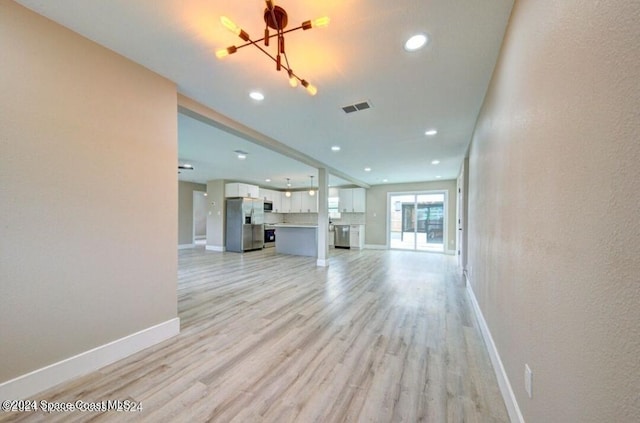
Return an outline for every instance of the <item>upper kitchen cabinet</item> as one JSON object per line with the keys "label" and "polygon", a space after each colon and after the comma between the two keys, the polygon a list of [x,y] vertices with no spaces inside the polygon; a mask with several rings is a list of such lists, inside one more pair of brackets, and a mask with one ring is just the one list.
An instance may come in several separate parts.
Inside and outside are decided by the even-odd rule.
{"label": "upper kitchen cabinet", "polygon": [[292,202],[291,200],[291,196],[287,197],[285,192],[281,192],[281,212],[284,213],[288,213],[292,212],[291,207]]}
{"label": "upper kitchen cabinet", "polygon": [[260,188],[259,189],[259,198],[264,200],[267,201],[273,201],[273,191],[268,189]]}
{"label": "upper kitchen cabinet", "polygon": [[273,203],[273,208],[272,212],[276,213],[280,213],[284,212],[282,208],[282,202],[281,198],[283,194],[282,192],[278,191],[261,188],[259,188],[259,197],[265,201],[269,201]]}
{"label": "upper kitchen cabinet", "polygon": [[291,192],[291,203],[290,212],[293,213],[301,213],[302,211],[302,196],[303,192],[299,191],[293,191],[295,192]]}
{"label": "upper kitchen cabinet", "polygon": [[239,197],[260,198],[259,186],[242,183],[229,183],[225,185],[225,197]]}
{"label": "upper kitchen cabinet", "polygon": [[279,191],[272,191],[272,197],[271,201],[273,202],[273,212],[277,213],[281,213],[283,212],[282,207],[282,198],[285,194]]}
{"label": "upper kitchen cabinet", "polygon": [[360,213],[364,213],[366,210],[366,190],[363,188],[349,188],[345,189],[339,189],[339,211],[348,213],[351,212]]}
{"label": "upper kitchen cabinet", "polygon": [[318,213],[318,195],[311,196],[307,191],[303,191],[301,197],[301,208],[303,213]]}

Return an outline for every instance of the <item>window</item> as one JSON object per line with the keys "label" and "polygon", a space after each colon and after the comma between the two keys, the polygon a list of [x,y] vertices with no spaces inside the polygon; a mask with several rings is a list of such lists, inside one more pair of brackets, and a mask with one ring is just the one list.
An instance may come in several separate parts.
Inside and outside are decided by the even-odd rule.
{"label": "window", "polygon": [[328,197],[328,210],[329,218],[333,218],[338,219],[342,216],[339,210],[339,197]]}

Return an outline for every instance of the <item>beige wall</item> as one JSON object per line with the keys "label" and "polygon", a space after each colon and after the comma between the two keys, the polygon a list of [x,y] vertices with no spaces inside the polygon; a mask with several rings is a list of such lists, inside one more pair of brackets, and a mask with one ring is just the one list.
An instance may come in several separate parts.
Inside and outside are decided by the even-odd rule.
{"label": "beige wall", "polygon": [[0,94],[0,338],[0,383],[177,317],[176,280],[177,164],[177,104],[174,84],[92,42],[7,0],[0,2]]}
{"label": "beige wall", "polygon": [[194,199],[193,195],[194,191],[201,191],[206,192],[206,185],[183,181],[179,181],[178,186],[178,245],[187,245],[193,244],[194,226]]}
{"label": "beige wall", "polygon": [[[470,153],[469,262],[471,284],[496,344],[526,422],[640,422],[640,263],[640,191],[637,187],[640,177],[640,2],[632,0],[609,2],[587,2],[580,0],[517,0],[497,67],[477,124]],[[524,390],[523,371],[527,362],[533,371],[533,399],[529,399]]]}
{"label": "beige wall", "polygon": [[447,181],[425,182],[398,184],[389,184],[373,186],[366,191],[366,229],[365,241],[366,245],[376,245],[385,246],[387,235],[387,210],[388,212],[387,195],[390,192],[408,192],[437,190],[440,191],[447,191],[448,195],[447,214],[448,223],[447,232],[447,245],[445,245],[445,250],[455,250],[456,246],[455,236],[456,200],[456,180]]}

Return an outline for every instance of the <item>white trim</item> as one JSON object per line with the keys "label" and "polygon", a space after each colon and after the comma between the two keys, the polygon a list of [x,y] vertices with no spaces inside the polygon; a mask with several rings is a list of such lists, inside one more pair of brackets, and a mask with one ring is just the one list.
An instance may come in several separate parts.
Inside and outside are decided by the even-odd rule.
{"label": "white trim", "polygon": [[514,393],[499,354],[476,298],[467,275],[465,274],[467,292],[474,311],[492,363],[502,396],[510,418],[511,422],[525,423]]}
{"label": "white trim", "polygon": [[386,250],[389,248],[385,245],[377,244],[365,244],[364,247],[364,249],[381,250]]}
{"label": "white trim", "polygon": [[450,255],[456,255],[456,250],[447,250],[446,249],[445,254]]}
{"label": "white trim", "polygon": [[180,318],[175,318],[132,334],[36,370],[0,384],[0,398],[16,400],[27,398],[61,383],[97,370],[103,367],[168,339],[180,333]]}
{"label": "white trim", "polygon": [[183,245],[178,245],[178,250],[188,249],[195,248],[196,245],[194,244],[181,244]]}
{"label": "white trim", "polygon": [[223,252],[225,251],[225,247],[209,245],[206,245],[206,250],[210,251]]}
{"label": "white trim", "polygon": [[317,266],[324,267],[328,267],[329,265],[329,259],[317,259]]}

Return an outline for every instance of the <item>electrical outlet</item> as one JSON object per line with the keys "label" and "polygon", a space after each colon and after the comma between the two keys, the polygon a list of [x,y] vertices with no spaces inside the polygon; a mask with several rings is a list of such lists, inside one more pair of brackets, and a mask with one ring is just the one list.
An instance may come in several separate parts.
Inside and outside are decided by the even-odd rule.
{"label": "electrical outlet", "polygon": [[529,398],[532,398],[532,372],[528,364],[525,364],[524,378],[525,386],[525,390],[527,393]]}

